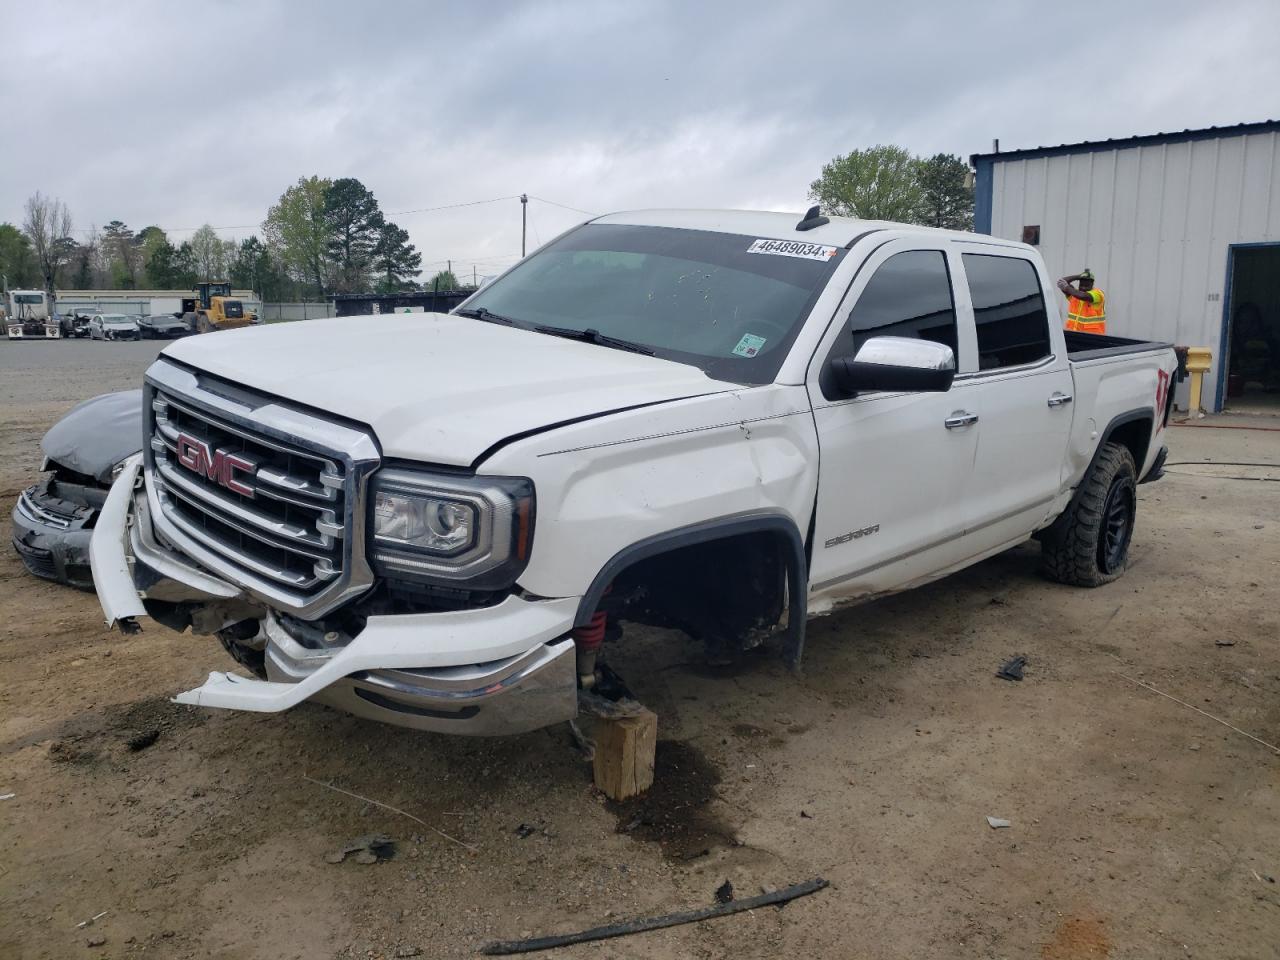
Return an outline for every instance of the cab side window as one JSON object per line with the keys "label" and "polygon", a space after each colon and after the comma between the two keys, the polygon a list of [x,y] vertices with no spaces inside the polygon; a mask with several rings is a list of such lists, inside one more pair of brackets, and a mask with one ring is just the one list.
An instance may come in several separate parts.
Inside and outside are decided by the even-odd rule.
{"label": "cab side window", "polygon": [[1037,362],[1051,355],[1048,315],[1038,275],[1031,261],[1015,257],[964,253],[962,259],[973,305],[976,328],[980,371],[993,370]]}
{"label": "cab side window", "polygon": [[[904,251],[890,257],[876,269],[845,321],[827,360],[839,357],[853,357],[867,339],[878,336],[910,337],[934,341],[951,347],[960,367],[956,317],[950,277],[945,254],[939,250]],[[838,396],[825,363],[820,375],[820,384],[826,397],[831,400]]]}

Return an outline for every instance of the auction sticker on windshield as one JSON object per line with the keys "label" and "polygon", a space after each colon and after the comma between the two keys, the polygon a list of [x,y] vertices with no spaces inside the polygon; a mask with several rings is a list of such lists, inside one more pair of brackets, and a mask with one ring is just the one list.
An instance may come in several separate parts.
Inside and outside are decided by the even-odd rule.
{"label": "auction sticker on windshield", "polygon": [[747,253],[785,256],[822,261],[827,261],[837,253],[838,247],[803,242],[768,239],[756,239],[748,249]]}
{"label": "auction sticker on windshield", "polygon": [[739,342],[731,352],[735,355],[748,358],[756,356],[766,341],[766,338],[750,334],[744,334]]}

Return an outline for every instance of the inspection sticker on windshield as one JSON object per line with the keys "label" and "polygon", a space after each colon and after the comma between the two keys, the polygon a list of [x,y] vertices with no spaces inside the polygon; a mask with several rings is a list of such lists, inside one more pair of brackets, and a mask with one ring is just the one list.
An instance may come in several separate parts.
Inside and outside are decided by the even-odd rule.
{"label": "inspection sticker on windshield", "polygon": [[733,354],[742,357],[751,358],[756,356],[766,341],[766,338],[750,334],[745,334],[732,351]]}
{"label": "inspection sticker on windshield", "polygon": [[827,262],[837,253],[838,247],[803,242],[769,239],[756,239],[748,249],[748,253],[786,256]]}

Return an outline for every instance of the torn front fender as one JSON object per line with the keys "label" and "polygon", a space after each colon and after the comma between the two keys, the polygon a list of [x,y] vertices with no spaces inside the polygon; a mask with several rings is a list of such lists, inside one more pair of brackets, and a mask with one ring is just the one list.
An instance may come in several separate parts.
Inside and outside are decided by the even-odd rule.
{"label": "torn front fender", "polygon": [[119,624],[124,632],[130,632],[137,627],[136,618],[150,615],[143,600],[161,601],[171,604],[208,604],[212,608],[243,607],[244,616],[252,616],[258,611],[246,601],[241,589],[196,566],[188,559],[165,546],[157,538],[150,521],[145,493],[140,488],[141,454],[127,459],[99,512],[89,549],[94,585],[109,628]]}
{"label": "torn front fender", "polygon": [[136,618],[147,614],[135,586],[129,561],[129,519],[134,490],[142,467],[142,456],[139,452],[127,458],[101,509],[90,545],[90,562],[96,591],[109,629],[120,623],[122,631],[129,632],[137,628]]}

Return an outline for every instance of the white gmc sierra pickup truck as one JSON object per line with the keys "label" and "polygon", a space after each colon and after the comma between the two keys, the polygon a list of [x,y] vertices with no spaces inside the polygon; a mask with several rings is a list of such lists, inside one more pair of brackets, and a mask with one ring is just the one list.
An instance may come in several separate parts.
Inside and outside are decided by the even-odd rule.
{"label": "white gmc sierra pickup truck", "polygon": [[170,344],[145,375],[143,447],[113,483],[90,546],[94,580],[108,622],[133,631],[140,616],[218,639],[251,674],[215,673],[180,702],[272,713],[311,699],[396,725],[463,734],[515,733],[570,719],[602,676],[601,643],[620,643],[620,621],[678,626],[719,658],[773,639],[790,665],[800,662],[807,618],[845,603],[923,584],[1036,536],[1052,579],[1093,587],[1122,573],[1135,522],[1136,484],[1160,475],[1176,357],[1169,345],[1063,332],[1057,295],[1035,248],[980,235],[820,216],[815,207],[803,220],[781,213],[669,211],[606,215],[572,229],[483,288],[451,314],[349,317],[220,333]]}

